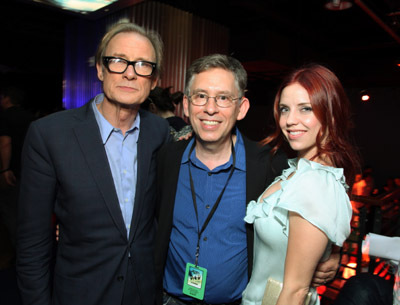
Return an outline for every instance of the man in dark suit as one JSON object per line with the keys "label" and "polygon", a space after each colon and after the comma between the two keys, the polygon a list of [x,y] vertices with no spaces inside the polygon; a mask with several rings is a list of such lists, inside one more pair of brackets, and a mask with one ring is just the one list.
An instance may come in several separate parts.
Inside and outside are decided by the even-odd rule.
{"label": "man in dark suit", "polygon": [[[166,121],[148,112],[139,110],[141,104],[156,85],[161,67],[162,55],[162,43],[158,35],[131,23],[120,23],[110,29],[103,38],[96,53],[96,65],[98,77],[103,83],[104,94],[100,94],[83,107],[54,114],[34,122],[29,129],[24,146],[18,223],[17,262],[18,279],[23,304],[63,304],[104,305],[117,304],[130,305],[154,303],[154,275],[153,246],[155,231],[154,211],[155,207],[155,178],[156,172],[155,155],[158,150],[169,138],[169,129]],[[53,238],[51,219],[54,212],[59,224],[59,239],[55,260],[54,274],[51,267]]]}
{"label": "man in dark suit", "polygon": [[[191,65],[186,74],[186,85],[183,103],[185,115],[189,117],[194,131],[194,139],[168,144],[159,151],[157,177],[158,213],[159,227],[156,239],[156,260],[157,304],[241,304],[241,292],[246,288],[251,271],[253,255],[253,231],[251,225],[246,225],[243,219],[246,212],[246,205],[251,199],[256,199],[282,170],[287,165],[285,156],[279,153],[272,158],[268,146],[261,147],[244,137],[235,126],[236,121],[244,118],[250,106],[249,101],[244,95],[247,83],[247,74],[240,62],[233,58],[223,55],[216,54],[200,58]],[[338,265],[338,254],[328,264],[320,268],[321,273],[314,278],[314,283],[333,278]]]}

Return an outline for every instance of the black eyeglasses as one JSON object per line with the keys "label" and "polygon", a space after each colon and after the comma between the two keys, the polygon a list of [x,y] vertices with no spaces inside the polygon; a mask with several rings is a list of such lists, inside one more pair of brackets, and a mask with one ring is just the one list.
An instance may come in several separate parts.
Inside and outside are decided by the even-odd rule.
{"label": "black eyeglasses", "polygon": [[140,76],[151,76],[157,66],[156,63],[140,60],[142,61],[129,61],[125,59],[117,57],[107,56],[103,56],[103,63],[107,69],[111,72],[115,73],[122,74],[126,71],[129,65],[132,65],[136,74]]}
{"label": "black eyeglasses", "polygon": [[235,101],[240,99],[240,97],[236,98],[234,98],[228,95],[218,95],[213,97],[208,95],[204,93],[197,93],[190,96],[189,97],[189,98],[192,104],[198,106],[202,106],[206,105],[209,99],[209,98],[213,98],[216,103],[217,106],[223,108],[227,108],[232,106],[234,102]]}

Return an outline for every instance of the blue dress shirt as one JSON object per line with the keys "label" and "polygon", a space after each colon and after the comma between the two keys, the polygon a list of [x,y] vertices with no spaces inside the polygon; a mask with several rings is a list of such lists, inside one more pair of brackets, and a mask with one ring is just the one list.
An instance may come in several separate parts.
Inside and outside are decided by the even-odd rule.
{"label": "blue dress shirt", "polygon": [[[246,172],[245,151],[242,137],[237,129],[237,140],[235,145],[236,159],[235,169],[218,207],[201,237],[198,265],[207,269],[207,275],[204,302],[217,304],[231,302],[240,298],[248,280],[247,267],[247,248],[245,224],[244,220],[246,209]],[[184,152],[181,163],[175,202],[172,229],[164,277],[164,288],[167,292],[184,300],[194,300],[182,293],[186,263],[195,263],[195,256],[198,237],[198,227],[201,229],[208,215],[221,192],[228,178],[232,164],[232,155],[228,162],[212,170],[208,169],[196,156],[194,149],[188,162],[189,151],[192,146],[194,139],[192,139]],[[196,196],[199,224],[197,224],[190,185],[189,170],[190,165]]]}
{"label": "blue dress shirt", "polygon": [[92,104],[96,120],[99,126],[101,136],[106,152],[119,202],[119,204],[126,228],[128,239],[133,213],[137,179],[137,143],[139,135],[140,117],[138,113],[134,122],[128,131],[123,135],[121,129],[113,127],[103,116],[95,106],[104,100],[104,94],[98,94],[95,98]]}

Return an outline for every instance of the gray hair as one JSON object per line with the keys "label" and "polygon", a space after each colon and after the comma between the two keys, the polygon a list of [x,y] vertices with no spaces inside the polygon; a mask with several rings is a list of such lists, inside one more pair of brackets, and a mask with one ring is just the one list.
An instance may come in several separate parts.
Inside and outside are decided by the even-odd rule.
{"label": "gray hair", "polygon": [[151,30],[147,30],[144,28],[136,24],[128,22],[120,22],[111,27],[103,37],[97,49],[95,57],[96,63],[102,66],[102,58],[107,47],[112,38],[118,34],[121,33],[131,32],[136,33],[145,37],[150,41],[155,51],[156,57],[156,74],[159,76],[161,73],[162,67],[163,47],[163,43],[161,38],[159,34]]}
{"label": "gray hair", "polygon": [[221,68],[228,71],[232,72],[234,74],[235,80],[236,85],[239,92],[240,97],[243,97],[244,95],[247,84],[247,73],[240,62],[236,59],[232,57],[220,54],[213,54],[211,55],[205,56],[195,60],[186,72],[185,93],[188,97],[190,94],[190,88],[193,82],[195,75],[213,68]]}

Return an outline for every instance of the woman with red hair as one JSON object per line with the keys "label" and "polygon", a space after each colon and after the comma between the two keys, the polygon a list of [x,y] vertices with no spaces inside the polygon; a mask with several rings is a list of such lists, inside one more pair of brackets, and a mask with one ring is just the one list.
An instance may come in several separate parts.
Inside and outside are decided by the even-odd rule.
{"label": "woman with red hair", "polygon": [[258,199],[249,203],[245,221],[254,224],[255,235],[253,272],[248,285],[243,294],[243,305],[276,304],[280,305],[301,304],[320,304],[315,289],[310,287],[313,274],[319,262],[324,261],[329,255],[334,245],[341,247],[350,233],[350,224],[352,213],[352,207],[347,193],[351,185],[358,166],[358,158],[349,136],[352,125],[350,118],[350,104],[340,82],[333,72],[320,65],[313,64],[294,71],[283,82],[276,95],[274,103],[274,114],[276,129],[273,134],[265,139],[262,143],[271,145],[273,154],[283,146],[287,146],[297,154],[297,158],[289,159],[289,168],[283,171]]}

